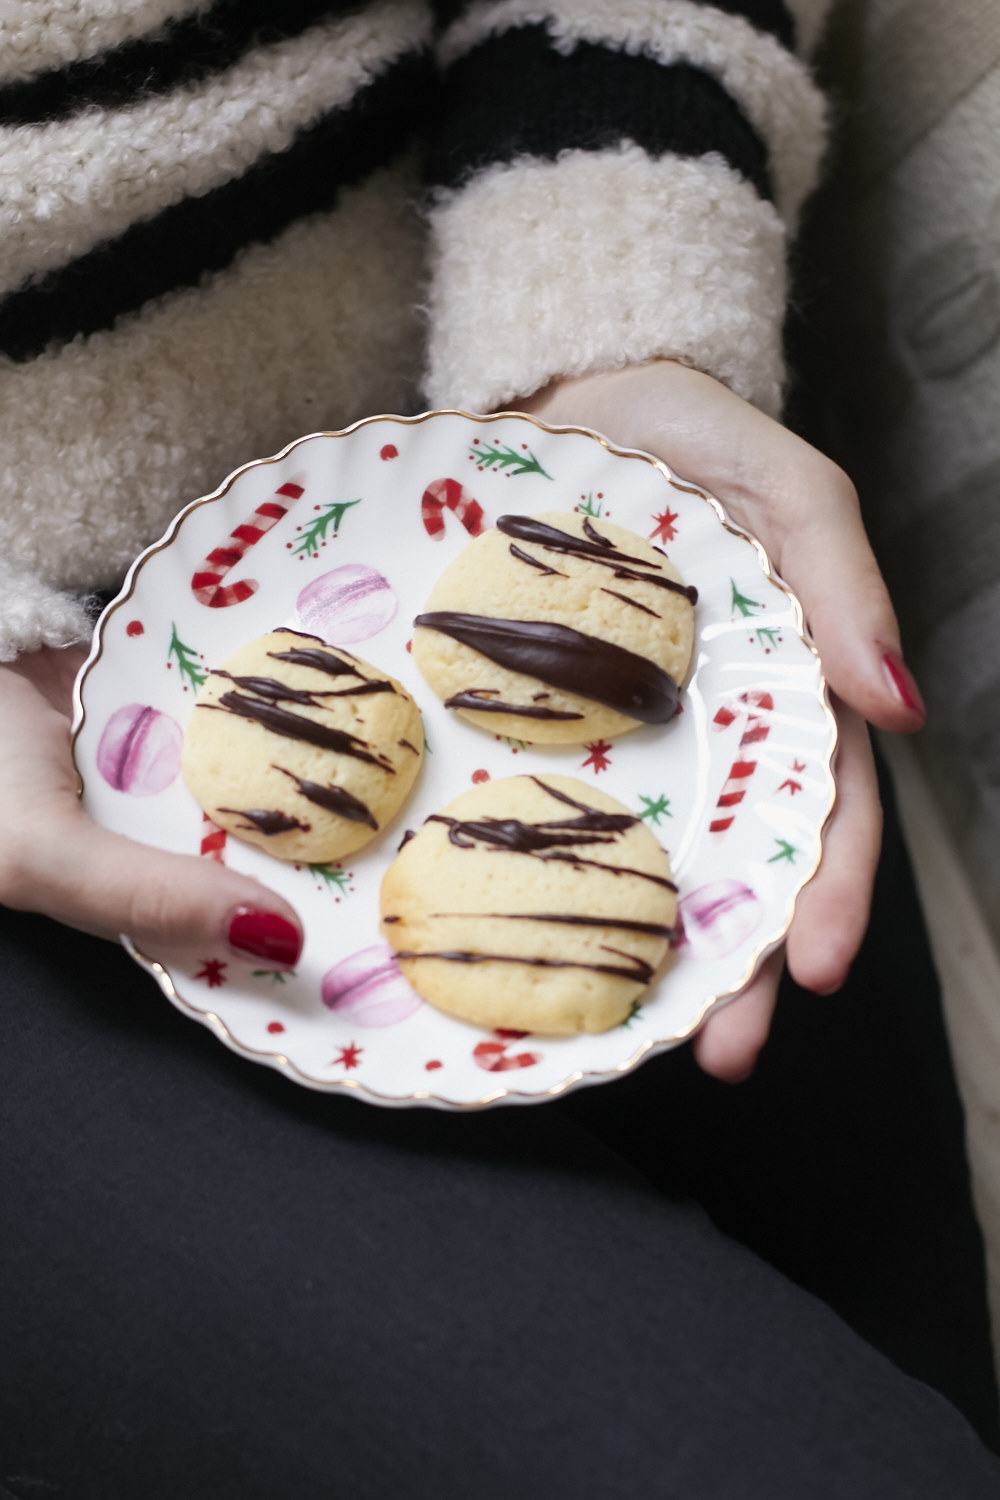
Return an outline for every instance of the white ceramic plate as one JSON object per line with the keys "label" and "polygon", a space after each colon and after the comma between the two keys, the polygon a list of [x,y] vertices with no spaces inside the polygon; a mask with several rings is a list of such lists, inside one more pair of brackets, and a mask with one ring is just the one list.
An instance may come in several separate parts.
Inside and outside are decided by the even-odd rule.
{"label": "white ceramic plate", "polygon": [[[837,737],[818,658],[803,634],[801,609],[772,572],[760,545],[726,520],[720,504],[646,455],[622,452],[584,430],[552,430],[526,416],[447,413],[367,419],[342,433],[312,435],[231,475],[216,493],[187,505],[161,540],[136,559],[118,598],[105,610],[78,685],[73,747],[87,811],[103,825],[155,846],[224,861],[281,891],[300,912],[308,936],[295,976],[252,973],[220,948],[186,971],[134,953],[180,1010],[208,1025],[239,1054],[278,1068],[299,1083],[384,1104],[471,1108],[501,1102],[533,1102],[626,1073],[643,1059],[690,1037],[713,1008],[738,992],[787,931],[798,892],[820,862],[822,828],[835,799],[831,763]],[[403,834],[475,781],[542,770],[595,782],[641,816],[672,855],[685,933],[673,965],[627,1023],[606,1034],[559,1039],[478,1031],[421,1003],[399,974],[377,930],[379,884]],[[475,730],[448,712],[424,684],[407,651],[413,620],[442,569],[469,541],[469,530],[505,513],[586,510],[658,542],[698,591],[694,663],[680,715],[667,726],[644,727],[610,744],[540,748]],[[410,803],[375,842],[340,866],[292,868],[213,829],[178,775],[180,740],[199,679],[240,644],[279,625],[291,625],[347,647],[404,682],[422,707],[430,752]]]}

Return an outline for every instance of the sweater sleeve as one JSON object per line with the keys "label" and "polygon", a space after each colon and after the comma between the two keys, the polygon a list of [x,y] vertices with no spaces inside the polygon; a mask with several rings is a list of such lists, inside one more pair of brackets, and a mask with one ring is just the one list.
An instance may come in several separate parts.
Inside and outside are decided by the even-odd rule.
{"label": "sweater sleeve", "polygon": [[551,380],[668,356],[694,364],[773,416],[780,411],[784,372],[780,339],[786,294],[786,250],[804,199],[815,183],[826,138],[826,107],[804,60],[819,35],[827,0],[511,0],[477,0],[452,12],[437,45],[443,75],[442,108],[427,159],[432,243],[426,393],[432,404],[490,410],[524,397]]}

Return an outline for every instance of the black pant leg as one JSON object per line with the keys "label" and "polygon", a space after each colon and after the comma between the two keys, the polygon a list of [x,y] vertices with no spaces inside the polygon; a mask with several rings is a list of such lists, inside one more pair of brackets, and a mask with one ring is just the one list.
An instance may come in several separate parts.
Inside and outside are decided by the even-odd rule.
{"label": "black pant leg", "polygon": [[664,1190],[696,1195],[720,1227],[834,1308],[857,1331],[907,1371],[949,1396],[994,1448],[1000,1441],[997,1388],[990,1339],[982,1242],[971,1198],[962,1113],[943,1021],[940,993],[888,775],[880,765],[885,833],[869,934],[844,990],[824,999],[801,990],[785,977],[771,1037],[752,1079],[732,1088],[701,1075],[686,1048],[654,1060],[612,1089],[586,1089],[563,1106],[614,1146]]}
{"label": "black pant leg", "polygon": [[994,1496],[1000,1470],[955,1410],[858,1341],[832,1313],[717,1231],[698,1208],[659,1193],[567,1115],[547,1105],[464,1116],[388,1111],[311,1093],[226,1052],[210,1034],[176,1013],[119,951],[37,920],[0,912],[3,1274],[0,1278],[0,1484],[21,1500],[272,1500],[276,1496],[508,1500],[587,1500],[635,1493],[706,1500],[774,1500],[782,1495],[884,1499]]}

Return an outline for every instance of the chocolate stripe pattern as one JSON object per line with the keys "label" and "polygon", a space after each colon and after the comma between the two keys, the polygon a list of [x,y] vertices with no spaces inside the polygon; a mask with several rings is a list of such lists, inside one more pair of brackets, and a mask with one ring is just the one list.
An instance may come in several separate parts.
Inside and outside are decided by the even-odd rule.
{"label": "chocolate stripe pattern", "polygon": [[280,9],[270,0],[219,0],[215,5],[171,22],[149,36],[131,39],[113,49],[0,86],[0,125],[20,125],[65,118],[86,108],[119,108],[182,85],[198,82],[234,64],[265,35],[269,43],[294,37],[317,22],[361,9],[362,0],[284,0]]}
{"label": "chocolate stripe pattern", "polygon": [[398,154],[406,141],[431,74],[427,55],[410,53],[358,93],[348,108],[334,111],[303,132],[288,150],[262,157],[244,175],[201,196],[184,199],[148,221],[135,224],[122,235],[7,297],[0,306],[0,351],[18,362],[28,361],[52,345],[112,327],[119,317],[170,291],[199,284],[205,274],[225,269],[245,245],[271,240],[296,219],[333,207],[343,187],[358,183]]}
{"label": "chocolate stripe pattern", "polygon": [[[649,57],[610,50],[589,42],[580,42],[569,57],[553,51],[544,25],[528,25],[488,38],[454,62],[446,72],[441,101],[441,124],[432,138],[427,157],[427,180],[436,187],[453,187],[493,162],[524,156],[552,160],[569,149],[599,150],[628,139],[656,158],[668,153],[690,158],[716,152],[753,185],[763,200],[774,197],[766,147],[734,100],[713,77],[684,63],[666,67]],[[518,77],[518,109],[509,109],[509,78]],[[580,98],[588,100],[588,110],[580,111]],[[461,120],[460,130],[445,122]]]}

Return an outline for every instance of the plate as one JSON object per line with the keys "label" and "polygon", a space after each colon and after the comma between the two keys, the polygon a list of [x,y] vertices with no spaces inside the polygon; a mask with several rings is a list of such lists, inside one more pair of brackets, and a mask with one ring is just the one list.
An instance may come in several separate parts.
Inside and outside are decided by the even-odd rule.
{"label": "plate", "polygon": [[[234,472],[214,494],[191,502],[135,564],[101,619],[77,686],[73,744],[85,808],[102,825],[154,846],[223,861],[281,891],[302,916],[307,940],[295,975],[252,972],[220,948],[185,970],[128,948],[182,1012],[204,1023],[240,1055],[276,1067],[301,1084],[382,1104],[463,1109],[549,1099],[572,1088],[610,1080],[692,1035],[712,1009],[739,992],[788,929],[798,892],[820,863],[822,827],[833,805],[836,730],[818,657],[805,636],[800,605],[773,572],[760,545],[727,519],[719,502],[648,455],[624,451],[583,429],[553,429],[524,415],[435,412],[412,418],[374,416],[340,433],[313,434]],[[636,812],[669,851],[680,890],[683,934],[672,966],[626,1022],[606,1034],[559,1038],[477,1030],[422,1003],[401,976],[377,928],[379,883],[405,832],[474,783],[516,773],[549,771],[598,785]],[[505,513],[574,510],[627,527],[660,545],[699,591],[693,669],[675,720],[581,747],[544,747],[479,731],[451,715],[427,688],[408,654],[413,621],[437,576],[473,535]],[[422,709],[429,751],[411,801],[372,845],[341,863],[293,868],[225,835],[202,813],[179,777],[181,736],[201,679],[239,645],[282,624],[348,648],[405,683]]]}

